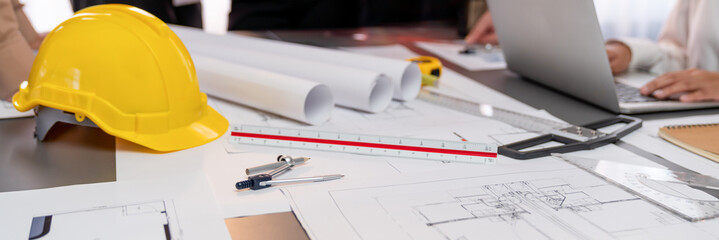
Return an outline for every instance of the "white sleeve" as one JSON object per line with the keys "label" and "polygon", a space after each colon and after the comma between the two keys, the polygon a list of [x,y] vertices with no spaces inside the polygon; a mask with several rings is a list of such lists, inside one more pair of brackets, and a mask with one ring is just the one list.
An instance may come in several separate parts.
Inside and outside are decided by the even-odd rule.
{"label": "white sleeve", "polygon": [[632,55],[629,68],[633,70],[644,71],[656,74],[661,74],[666,72],[682,70],[686,68],[686,48],[672,43],[660,40],[659,42],[654,42],[650,40],[641,38],[621,38],[617,40],[629,47]]}
{"label": "white sleeve", "polygon": [[682,70],[687,68],[687,46],[689,22],[689,1],[678,1],[669,16],[662,30],[658,41],[656,42],[647,39],[629,38],[620,38],[619,41],[627,45],[631,49],[632,57],[630,64],[630,69],[642,71],[647,71],[656,74],[660,74],[672,71]]}

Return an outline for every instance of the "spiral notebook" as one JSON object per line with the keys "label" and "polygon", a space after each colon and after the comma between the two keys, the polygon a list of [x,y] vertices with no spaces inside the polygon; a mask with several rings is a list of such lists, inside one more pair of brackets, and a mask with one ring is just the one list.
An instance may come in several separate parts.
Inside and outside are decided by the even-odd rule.
{"label": "spiral notebook", "polygon": [[657,134],[664,139],[685,149],[715,161],[719,162],[719,123],[713,124],[676,125],[662,127]]}

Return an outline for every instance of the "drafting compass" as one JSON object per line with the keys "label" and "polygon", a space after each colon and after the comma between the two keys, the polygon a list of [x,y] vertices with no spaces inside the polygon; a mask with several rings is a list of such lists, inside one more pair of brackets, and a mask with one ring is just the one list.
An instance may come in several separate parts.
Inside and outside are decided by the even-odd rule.
{"label": "drafting compass", "polygon": [[[498,153],[516,159],[528,159],[547,156],[553,153],[564,153],[583,150],[588,150],[603,146],[617,141],[622,137],[641,127],[642,120],[634,117],[620,115],[613,118],[581,126],[574,125],[533,116],[496,107],[486,104],[474,102],[440,93],[424,87],[419,94],[418,98],[424,101],[473,115],[497,120],[525,130],[540,133],[540,136],[505,145],[498,147]],[[558,142],[564,145],[533,150],[522,150],[550,142]],[[622,123],[627,125],[610,133],[601,132],[598,129]]]}
{"label": "drafting compass", "polygon": [[295,166],[306,163],[310,158],[304,157],[295,158],[285,155],[279,155],[277,158],[277,162],[263,165],[246,169],[246,173],[248,174],[248,179],[236,183],[234,187],[238,190],[246,189],[257,190],[266,188],[276,184],[300,183],[311,182],[315,182],[335,180],[344,177],[344,175],[338,174],[299,178],[275,179],[274,178],[290,170]]}
{"label": "drafting compass", "polygon": [[555,156],[608,181],[682,217],[690,221],[699,221],[719,217],[719,200],[694,188],[701,188],[719,190],[719,180],[710,176],[692,173],[674,171],[663,169],[620,163],[611,161],[592,159],[561,154],[552,154]]}

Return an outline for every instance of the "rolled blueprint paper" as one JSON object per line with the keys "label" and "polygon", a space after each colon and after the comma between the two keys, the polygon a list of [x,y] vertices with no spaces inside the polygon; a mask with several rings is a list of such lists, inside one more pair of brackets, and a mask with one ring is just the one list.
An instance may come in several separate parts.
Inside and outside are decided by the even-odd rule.
{"label": "rolled blueprint paper", "polygon": [[330,89],[326,85],[294,77],[240,65],[204,56],[193,54],[192,56],[201,90],[207,94],[273,113],[310,124],[315,125],[325,122],[330,118],[332,109],[334,105],[333,96]]}
{"label": "rolled blueprint paper", "polygon": [[415,99],[419,92],[421,83],[421,73],[417,65],[413,62],[391,59],[317,47],[271,40],[262,39],[231,34],[223,36],[212,35],[206,34],[199,30],[186,27],[174,26],[171,28],[183,41],[189,49],[191,44],[202,43],[219,46],[254,50],[272,54],[292,57],[300,59],[322,62],[379,72],[383,73],[391,78],[394,90],[393,95],[394,99],[405,101]]}
{"label": "rolled blueprint paper", "polygon": [[392,98],[392,84],[390,79],[381,73],[313,61],[309,61],[288,57],[262,53],[244,49],[232,48],[191,42],[186,45],[192,56],[197,55],[202,55],[245,66],[252,67],[325,84],[332,90],[336,104],[369,112],[381,112],[389,106]]}

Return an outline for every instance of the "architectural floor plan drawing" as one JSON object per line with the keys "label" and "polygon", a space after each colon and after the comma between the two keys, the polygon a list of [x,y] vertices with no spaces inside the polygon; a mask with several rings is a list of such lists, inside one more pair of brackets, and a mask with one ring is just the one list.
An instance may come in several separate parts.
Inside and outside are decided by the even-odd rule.
{"label": "architectural floor plan drawing", "polygon": [[[636,239],[717,238],[715,231],[705,229],[581,170],[566,168],[562,170],[548,170],[526,171],[503,174],[496,173],[473,177],[458,177],[435,181],[419,181],[413,183],[329,190],[329,201],[319,201],[320,193],[304,192],[300,189],[287,189],[286,194],[292,202],[293,209],[313,239],[353,238],[358,239]],[[321,216],[309,211],[322,211]],[[327,227],[328,222],[340,222]],[[321,221],[324,225],[315,224]]]}
{"label": "architectural floor plan drawing", "polygon": [[110,207],[105,206],[69,212],[33,217],[29,237],[29,239],[95,239],[99,240],[110,239],[156,239],[169,240],[181,239],[179,222],[175,213],[173,200],[164,200]]}
{"label": "architectural floor plan drawing", "polygon": [[[625,202],[638,200],[635,196],[619,194],[611,199],[600,199],[592,194],[592,190],[602,191],[611,186],[593,186],[587,189],[577,189],[560,179],[547,179],[534,181],[523,181],[486,185],[471,189],[454,190],[446,192],[453,198],[453,201],[427,203],[412,207],[412,211],[421,216],[427,226],[435,229],[437,233],[448,239],[479,238],[488,234],[484,231],[463,231],[460,235],[454,230],[458,228],[472,229],[466,227],[474,225],[491,226],[498,228],[513,228],[519,230],[511,235],[497,236],[498,237],[517,237],[531,239],[551,239],[547,229],[541,229],[539,225],[552,225],[555,231],[572,238],[589,239],[587,235],[567,221],[575,217],[581,217],[570,221],[582,221],[581,216],[594,211],[607,211],[607,206],[616,203],[621,204]],[[388,200],[387,205],[393,205],[392,201]]]}

